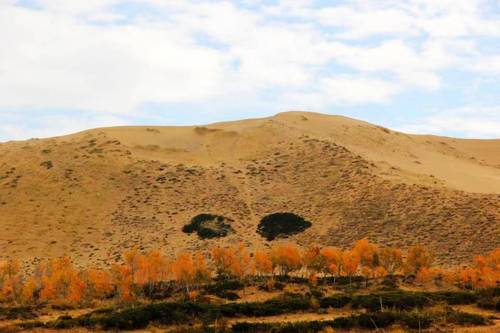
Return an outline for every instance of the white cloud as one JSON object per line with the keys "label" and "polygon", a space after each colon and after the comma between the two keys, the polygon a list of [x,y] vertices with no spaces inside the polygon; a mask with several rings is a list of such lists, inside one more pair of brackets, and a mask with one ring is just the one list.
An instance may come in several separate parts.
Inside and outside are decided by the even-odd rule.
{"label": "white cloud", "polygon": [[16,8],[8,8],[0,11],[0,39],[9,46],[0,55],[0,105],[4,107],[46,107],[73,108],[122,113],[131,112],[145,102],[175,102],[210,97],[220,93],[225,69],[228,65],[225,57],[220,51],[196,46],[188,36],[176,33],[173,26],[142,25],[103,27],[84,24],[70,16]]}
{"label": "white cloud", "polygon": [[[16,113],[6,113],[2,114],[2,122],[0,125],[0,140],[16,140],[32,138],[49,137],[74,133],[91,128],[121,125],[127,125],[126,121],[118,116],[105,114],[88,113],[81,115],[69,114],[62,112],[53,112],[51,113],[29,114],[29,118],[25,115]],[[33,126],[33,122],[37,122],[37,126]]]}
{"label": "white cloud", "polygon": [[482,57],[480,62],[474,63],[470,65],[470,69],[474,70],[486,75],[498,75],[500,72],[500,55],[496,56],[490,56]]}
{"label": "white cloud", "polygon": [[318,90],[302,92],[304,91],[291,92],[283,96],[283,100],[281,104],[286,105],[290,110],[298,106],[303,109],[310,109],[311,107],[317,110],[321,110],[326,105],[336,104],[337,105],[357,105],[369,103],[385,103],[389,101],[391,97],[398,93],[400,88],[398,84],[390,81],[371,78],[340,75],[322,79],[318,86]]}
{"label": "white cloud", "polygon": [[460,108],[445,110],[428,117],[420,119],[418,123],[408,124],[399,127],[399,129],[405,132],[416,133],[431,133],[445,135],[450,134],[459,135],[472,138],[500,138],[500,107],[477,107],[470,106]]}
{"label": "white cloud", "polygon": [[352,105],[386,103],[399,94],[414,91],[438,91],[446,85],[442,72],[459,68],[475,75],[487,75],[500,72],[498,54],[487,54],[478,47],[479,35],[497,40],[500,35],[500,18],[488,12],[491,2],[484,0],[412,0],[406,1],[384,0],[350,0],[341,5],[314,6],[313,0],[282,0],[271,6],[268,1],[246,0],[244,7],[230,1],[189,1],[139,0],[129,3],[117,0],[31,0],[37,9],[19,6],[12,0],[0,0],[0,40],[3,44],[0,54],[0,110],[52,109],[73,109],[116,116],[139,114],[145,104],[198,103],[218,103],[239,100],[270,103],[323,111],[333,105]]}

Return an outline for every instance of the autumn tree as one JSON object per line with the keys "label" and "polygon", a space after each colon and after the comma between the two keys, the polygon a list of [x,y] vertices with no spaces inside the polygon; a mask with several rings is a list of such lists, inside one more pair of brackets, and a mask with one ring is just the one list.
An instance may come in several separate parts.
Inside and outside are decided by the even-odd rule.
{"label": "autumn tree", "polygon": [[[302,255],[303,264],[307,270],[307,273],[312,274],[321,273],[325,274],[329,273],[329,260],[332,258],[328,258],[324,255],[325,253],[324,249],[317,245],[312,245],[305,249]],[[328,250],[326,252],[328,255]]]}
{"label": "autumn tree", "polygon": [[192,288],[196,286],[209,279],[210,275],[205,259],[201,253],[194,254],[185,252],[178,255],[176,259],[172,265],[173,278],[186,288],[186,292],[189,294]]}
{"label": "autumn tree", "polygon": [[302,265],[301,255],[299,247],[293,244],[288,243],[286,244],[278,244],[274,246],[271,250],[271,259],[273,266],[277,268],[281,275],[288,276],[289,272],[300,269]]}
{"label": "autumn tree", "polygon": [[381,266],[386,270],[389,275],[392,275],[396,273],[398,269],[400,269],[403,263],[402,252],[400,249],[390,247],[386,247],[379,250],[379,261]]}
{"label": "autumn tree", "polygon": [[269,275],[273,273],[273,264],[268,253],[264,251],[260,250],[257,250],[254,255],[254,263],[256,271],[259,275]]}
{"label": "autumn tree", "polygon": [[96,269],[88,269],[84,274],[84,279],[86,282],[87,290],[87,294],[90,299],[101,299],[112,293],[114,289],[114,285],[112,277],[107,271]]}
{"label": "autumn tree", "polygon": [[226,248],[217,247],[212,249],[211,254],[212,260],[214,263],[218,277],[233,277],[242,278],[250,273],[252,268],[248,252],[242,242],[239,245]]}
{"label": "autumn tree", "polygon": [[356,241],[352,250],[358,257],[361,268],[361,273],[365,278],[366,287],[369,279],[374,277],[376,269],[380,266],[379,251],[378,246],[370,242],[367,238],[363,238],[363,239]]}
{"label": "autumn tree", "polygon": [[21,294],[21,299],[23,303],[32,303],[34,300],[35,293],[38,288],[38,284],[35,278],[33,277],[29,277],[23,284]]}
{"label": "autumn tree", "polygon": [[407,256],[404,267],[405,275],[416,275],[423,268],[430,268],[434,258],[433,258],[432,254],[428,252],[425,248],[419,245],[414,246],[409,248]]}
{"label": "autumn tree", "polygon": [[333,275],[335,284],[335,277],[341,275],[343,262],[343,252],[341,249],[334,247],[326,247],[322,248],[320,254],[324,259],[324,263],[325,267],[323,268],[323,272],[327,274],[329,273]]}
{"label": "autumn tree", "polygon": [[121,265],[116,264],[112,266],[111,272],[112,272],[113,283],[116,287],[117,292],[118,296],[121,301],[126,302],[132,300],[134,297],[133,290],[132,292],[133,276],[132,271],[129,265],[125,264]]}
{"label": "autumn tree", "polygon": [[22,288],[22,283],[21,266],[19,261],[15,259],[12,259],[4,262],[0,262],[0,301],[4,301],[11,302],[20,300],[21,296]]}
{"label": "autumn tree", "polygon": [[54,259],[49,262],[43,270],[43,275],[41,278],[41,284],[40,299],[44,301],[62,301],[72,303],[74,304],[79,303],[83,300],[86,286],[81,277],[81,273],[74,267],[69,257],[65,256],[60,258]]}
{"label": "autumn tree", "polygon": [[360,261],[360,257],[358,253],[358,252],[352,250],[350,251],[344,251],[342,255],[342,272],[344,276],[348,276],[349,278],[349,282],[351,285],[352,279],[352,278],[356,273],[358,269]]}

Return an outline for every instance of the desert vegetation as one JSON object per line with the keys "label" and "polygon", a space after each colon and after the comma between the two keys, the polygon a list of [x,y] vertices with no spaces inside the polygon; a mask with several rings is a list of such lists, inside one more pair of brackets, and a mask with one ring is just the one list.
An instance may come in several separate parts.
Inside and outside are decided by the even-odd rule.
{"label": "desert vegetation", "polygon": [[189,234],[196,232],[198,236],[202,239],[213,238],[225,237],[230,233],[234,232],[230,224],[233,220],[223,216],[211,214],[199,214],[192,218],[189,224],[184,225],[182,231]]}
{"label": "desert vegetation", "polygon": [[282,213],[275,213],[265,216],[259,223],[257,231],[260,235],[264,237],[269,241],[273,240],[277,238],[285,238],[304,231],[312,225],[311,222],[305,220],[304,218],[293,213],[284,212]]}
{"label": "desert vegetation", "polygon": [[[329,328],[352,329],[376,329],[397,325],[412,329],[426,329],[437,323],[453,325],[488,325],[492,320],[479,314],[465,312],[455,306],[473,305],[486,311],[500,311],[500,249],[475,257],[471,263],[456,267],[442,268],[433,265],[433,255],[418,244],[404,252],[400,249],[380,246],[362,238],[349,249],[316,246],[302,247],[292,243],[277,242],[270,248],[251,251],[241,243],[227,247],[215,247],[206,251],[182,252],[171,258],[156,250],[143,252],[134,249],[123,253],[123,262],[104,269],[75,267],[69,257],[56,258],[42,262],[33,271],[24,273],[20,261],[13,259],[0,263],[0,320],[18,319],[17,326],[26,329],[35,327],[64,328],[81,327],[111,329],[142,329],[152,323],[165,326],[190,324],[190,332],[200,325],[199,331],[265,332],[315,332]],[[244,321],[246,317],[259,318],[298,313],[326,314],[332,309],[349,309],[348,313],[333,315],[328,319],[287,322],[274,322]],[[43,322],[37,319],[42,308],[61,309],[89,309],[86,313],[75,316],[67,315]],[[257,291],[270,296],[264,299],[253,300],[249,297]]]}

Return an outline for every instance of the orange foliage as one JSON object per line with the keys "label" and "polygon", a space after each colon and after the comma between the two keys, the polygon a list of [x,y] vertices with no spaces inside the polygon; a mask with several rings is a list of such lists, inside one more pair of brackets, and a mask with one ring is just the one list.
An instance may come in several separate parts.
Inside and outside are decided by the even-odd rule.
{"label": "orange foliage", "polygon": [[22,291],[22,287],[20,271],[20,263],[17,259],[13,259],[5,262],[0,262],[0,301],[4,301],[11,302],[19,300],[21,296]]}
{"label": "orange foliage", "polygon": [[67,301],[73,303],[80,303],[83,299],[85,289],[86,285],[81,279],[79,270],[75,269],[69,257],[63,257],[51,260],[49,263],[46,263],[44,268],[42,269],[40,299],[44,301]]}
{"label": "orange foliage", "polygon": [[33,300],[34,294],[38,286],[37,285],[35,278],[31,277],[25,281],[25,282],[22,288],[21,297],[22,301],[25,303],[31,303]]}
{"label": "orange foliage", "polygon": [[424,285],[430,283],[433,279],[435,275],[433,271],[427,267],[421,267],[417,273],[415,279],[416,282]]}
{"label": "orange foliage", "polygon": [[402,254],[402,250],[395,248],[388,247],[380,249],[379,256],[380,265],[386,270],[388,274],[392,274],[396,273],[398,269],[402,266],[403,261]]}
{"label": "orange foliage", "polygon": [[[433,282],[440,286],[460,286],[466,288],[482,289],[496,286],[500,280],[500,248],[484,255],[474,257],[472,264],[453,271],[430,267],[434,258],[421,246],[417,245],[410,248],[404,262],[401,250],[394,248],[379,248],[365,239],[356,242],[352,250],[343,251],[339,248],[312,246],[302,251],[297,245],[286,243],[275,244],[269,252],[258,250],[254,253],[253,261],[243,244],[226,248],[215,247],[211,252],[212,261],[218,274],[232,276],[241,279],[253,274],[270,275],[276,271],[284,275],[307,268],[302,272],[308,275],[311,285],[318,284],[318,273],[331,273],[334,277],[340,275],[351,277],[359,273],[368,278],[381,278],[389,274],[395,274],[401,267],[406,275],[415,275],[415,281],[423,286]],[[20,262],[15,259],[0,263],[0,301],[30,303],[40,301],[80,304],[93,299],[103,299],[115,291],[121,301],[129,301],[141,295],[148,296],[147,290],[152,292],[157,284],[172,279],[186,288],[187,296],[192,299],[198,296],[198,287],[210,278],[210,271],[203,253],[180,253],[171,263],[158,251],[150,251],[144,254],[132,249],[124,254],[125,263],[121,265],[113,265],[110,271],[95,269],[79,270],[74,267],[69,257],[63,257],[39,264],[34,273],[26,278],[22,276]],[[271,278],[268,282],[271,288],[274,282]]]}
{"label": "orange foliage", "polygon": [[96,298],[99,299],[104,297],[113,291],[113,281],[111,276],[105,271],[95,269],[91,269],[85,272],[87,284],[88,291],[92,298]]}
{"label": "orange foliage", "polygon": [[217,247],[212,250],[212,259],[215,265],[216,271],[219,276],[232,276],[242,278],[250,273],[251,269],[250,261],[250,257],[246,249],[242,243],[240,243],[239,246],[224,248]]}
{"label": "orange foliage", "polygon": [[276,244],[271,250],[271,260],[274,266],[277,267],[281,274],[286,275],[290,272],[298,269],[301,267],[302,263],[300,252],[300,249],[296,245],[292,244]]}
{"label": "orange foliage", "polygon": [[194,255],[190,253],[180,253],[177,258],[172,265],[172,270],[175,280],[182,284],[186,287],[186,291],[189,293],[191,286],[197,283],[201,283],[203,281],[208,279],[210,275],[204,258],[202,254],[198,253]]}
{"label": "orange foliage", "polygon": [[360,260],[359,254],[357,252],[353,251],[345,251],[342,255],[342,273],[343,275],[351,277],[356,274],[357,271],[359,266]]}
{"label": "orange foliage", "polygon": [[316,272],[326,271],[326,261],[324,257],[321,253],[321,247],[317,245],[312,245],[303,252],[302,259],[303,263],[308,270]]}
{"label": "orange foliage", "polygon": [[259,274],[272,274],[273,272],[273,264],[269,257],[269,256],[266,252],[259,250],[257,250],[254,255],[254,262],[256,270]]}
{"label": "orange foliage", "polygon": [[326,247],[326,248],[321,249],[320,255],[324,258],[325,264],[325,273],[328,272],[334,275],[340,275],[342,267],[342,263],[343,253],[341,249],[333,247]]}
{"label": "orange foliage", "polygon": [[411,274],[415,274],[415,275],[419,272],[421,268],[430,268],[433,261],[433,257],[426,249],[419,245],[417,245],[412,247],[408,250],[408,254],[406,260],[405,267],[405,272],[407,275]]}
{"label": "orange foliage", "polygon": [[133,276],[132,271],[129,265],[112,265],[112,274],[115,287],[116,286],[117,290],[120,300],[125,301],[129,301],[133,298],[132,289]]}
{"label": "orange foliage", "polygon": [[372,243],[370,243],[368,239],[364,238],[355,242],[354,246],[352,250],[359,257],[360,263],[363,266],[371,268],[378,266],[378,246]]}

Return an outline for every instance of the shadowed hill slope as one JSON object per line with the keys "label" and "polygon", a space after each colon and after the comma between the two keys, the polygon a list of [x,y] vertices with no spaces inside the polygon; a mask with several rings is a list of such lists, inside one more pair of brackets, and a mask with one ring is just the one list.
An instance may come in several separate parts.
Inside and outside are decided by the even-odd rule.
{"label": "shadowed hill slope", "polygon": [[[0,144],[0,258],[17,257],[34,264],[42,257],[68,254],[81,264],[107,265],[118,259],[122,251],[130,247],[159,248],[168,253],[209,247],[214,245],[242,241],[253,247],[271,244],[256,232],[260,219],[266,215],[278,212],[292,212],[311,222],[313,226],[290,238],[304,245],[311,242],[347,247],[364,236],[383,245],[406,247],[418,241],[434,250],[441,262],[454,263],[500,245],[500,140],[466,140],[429,136],[408,135],[348,118],[301,112],[287,112],[271,117],[193,127],[123,127],[96,129],[62,137]],[[182,229],[194,216],[204,213],[220,215],[231,219],[232,232],[223,238],[202,240],[194,234],[183,233]]]}

